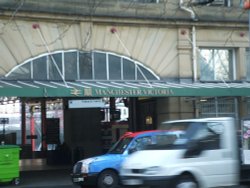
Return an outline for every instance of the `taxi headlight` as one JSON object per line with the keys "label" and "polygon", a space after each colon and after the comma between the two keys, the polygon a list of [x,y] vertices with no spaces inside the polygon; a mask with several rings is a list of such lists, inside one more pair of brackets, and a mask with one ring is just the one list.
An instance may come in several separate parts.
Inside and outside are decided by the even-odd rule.
{"label": "taxi headlight", "polygon": [[81,171],[83,173],[88,173],[89,171],[89,165],[87,164],[82,164]]}
{"label": "taxi headlight", "polygon": [[91,163],[95,161],[95,158],[90,158],[82,161],[81,173],[88,173],[89,171],[89,167]]}

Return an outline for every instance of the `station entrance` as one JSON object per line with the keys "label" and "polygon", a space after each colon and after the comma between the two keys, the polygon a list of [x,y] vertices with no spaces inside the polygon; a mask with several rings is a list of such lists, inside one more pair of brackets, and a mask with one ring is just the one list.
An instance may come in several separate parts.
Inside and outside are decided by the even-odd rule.
{"label": "station entrance", "polygon": [[[144,99],[120,97],[105,97],[101,98],[52,98],[48,99],[40,98],[15,98],[7,100],[1,106],[0,113],[2,118],[8,119],[5,125],[1,127],[1,140],[8,144],[17,144],[22,148],[20,158],[23,159],[46,159],[47,164],[71,164],[82,158],[105,153],[111,146],[115,142],[127,131],[134,131],[154,129],[156,128],[153,100],[150,98]],[[138,117],[135,111],[140,112]]]}

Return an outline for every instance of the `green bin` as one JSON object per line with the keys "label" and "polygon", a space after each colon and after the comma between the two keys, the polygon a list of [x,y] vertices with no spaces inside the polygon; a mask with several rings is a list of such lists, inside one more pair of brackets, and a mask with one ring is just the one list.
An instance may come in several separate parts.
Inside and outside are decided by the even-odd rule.
{"label": "green bin", "polygon": [[0,183],[12,182],[17,185],[20,181],[19,178],[20,174],[19,169],[19,159],[20,147],[15,145],[0,145]]}

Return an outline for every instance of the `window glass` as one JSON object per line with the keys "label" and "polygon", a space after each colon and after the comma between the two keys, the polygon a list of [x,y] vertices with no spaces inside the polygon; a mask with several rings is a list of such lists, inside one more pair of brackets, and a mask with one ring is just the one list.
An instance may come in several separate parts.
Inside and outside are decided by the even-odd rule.
{"label": "window glass", "polygon": [[29,62],[19,67],[12,72],[7,78],[10,79],[24,80],[31,79],[31,62],[33,61]]}
{"label": "window glass", "polygon": [[92,73],[92,58],[91,53],[89,53],[79,52],[79,65],[80,75],[80,79],[85,79],[89,80],[93,78]]}
{"label": "window glass", "polygon": [[245,56],[246,60],[246,69],[247,73],[245,74],[247,74],[246,78],[247,76],[247,81],[250,81],[250,48],[246,48],[246,58]]}
{"label": "window glass", "polygon": [[107,73],[106,69],[107,71],[106,64],[106,54],[104,53],[99,53],[95,52],[94,55],[94,65],[95,79],[102,80],[106,80],[107,78]]}
{"label": "window glass", "polygon": [[[198,126],[197,129],[196,134],[194,134],[193,139],[194,141],[198,141],[199,144],[202,149],[207,150],[211,150],[220,149],[220,133],[222,132],[215,132],[214,129],[212,129],[210,125],[212,125],[212,121],[211,123],[205,123],[204,126]],[[213,126],[212,127],[223,127],[223,125],[219,123],[218,122],[216,126],[216,123],[215,121],[214,123],[215,125]]]}
{"label": "window glass", "polygon": [[[62,76],[61,78],[59,71],[57,70],[59,69],[61,73],[62,74],[63,74],[62,71],[62,53],[56,53],[58,54],[54,54],[50,56],[48,56],[48,60],[49,74],[49,79],[52,80],[62,80]],[[53,56],[53,60],[52,58]],[[56,68],[58,67],[58,69]],[[57,64],[57,67],[56,66]]]}
{"label": "window glass", "polygon": [[108,153],[112,154],[116,154],[123,153],[126,149],[132,140],[134,138],[129,137],[127,138],[122,138],[115,143],[110,149],[108,152]]}
{"label": "window glass", "polygon": [[200,115],[199,116],[203,118],[210,117],[237,117],[237,110],[236,112],[237,106],[237,99],[232,97],[211,97],[199,102]]}
{"label": "window glass", "polygon": [[158,80],[157,76],[151,72],[142,65],[135,66],[135,62],[132,60],[120,57],[121,56],[106,53],[94,52],[92,55],[92,52],[70,52],[61,52],[55,53],[50,55],[48,54],[44,56],[28,62],[15,69],[8,75],[7,79],[27,80],[31,79],[40,80],[62,80],[62,76],[67,80],[74,80],[78,79],[93,80],[91,79],[104,80],[145,80],[144,75],[147,80]]}
{"label": "window glass", "polygon": [[47,80],[47,56],[43,56],[43,57],[35,59],[34,61],[33,59],[33,78],[36,80]]}
{"label": "window glass", "polygon": [[233,50],[231,49],[200,49],[199,51],[199,55],[200,75],[200,79],[204,81],[227,81],[234,80],[234,74],[233,65],[234,61],[233,56]]}
{"label": "window glass", "polygon": [[134,62],[131,61],[127,59],[123,59],[123,76],[124,80],[135,80],[135,66]]}
{"label": "window glass", "polygon": [[143,137],[138,138],[132,143],[131,147],[131,151],[135,152],[136,151],[142,150],[146,148],[146,146],[152,144],[152,140],[151,136],[145,136]]}
{"label": "window glass", "polygon": [[137,65],[137,80],[145,80],[145,78],[148,80],[157,80],[157,79],[151,72],[140,65]]}
{"label": "window glass", "polygon": [[121,58],[117,56],[111,55],[109,55],[109,79],[112,80],[121,80]]}
{"label": "window glass", "polygon": [[64,58],[65,74],[65,80],[76,80],[77,78],[77,52],[68,52],[64,53]]}
{"label": "window glass", "polygon": [[[191,143],[192,144],[193,143],[198,147],[203,150],[211,150],[220,149],[221,145],[221,139],[220,141],[221,133],[223,133],[223,124],[216,122],[195,122],[189,121],[191,122],[184,122],[170,123],[162,124],[159,129],[166,130],[182,130],[182,136],[178,138],[172,143],[170,145],[166,145],[164,149],[171,149],[184,148],[188,149]],[[161,148],[163,147],[159,147],[159,149]]]}

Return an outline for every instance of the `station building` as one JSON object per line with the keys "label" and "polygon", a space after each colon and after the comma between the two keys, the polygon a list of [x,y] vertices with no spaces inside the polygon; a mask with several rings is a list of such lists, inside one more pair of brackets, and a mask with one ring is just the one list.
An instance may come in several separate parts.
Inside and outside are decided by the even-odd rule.
{"label": "station building", "polygon": [[[93,1],[85,0],[56,0],[52,1],[18,0],[1,0],[0,5],[0,91],[2,105],[10,101],[18,100],[20,104],[20,132],[18,142],[23,148],[23,157],[32,156],[36,152],[38,156],[46,152],[51,144],[66,143],[70,150],[74,152],[76,147],[86,157],[103,152],[127,130],[132,131],[155,129],[163,121],[175,119],[228,116],[235,117],[240,131],[242,119],[247,119],[250,113],[250,58],[248,13],[242,6],[243,1],[233,0],[216,0],[207,4],[198,0],[118,0]],[[121,104],[128,109],[129,117],[123,120],[114,117],[118,114],[116,105]]]}

